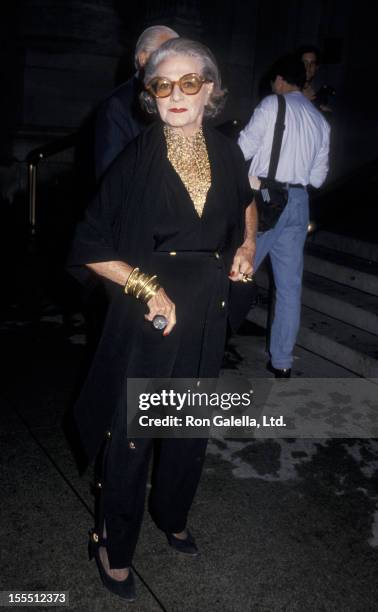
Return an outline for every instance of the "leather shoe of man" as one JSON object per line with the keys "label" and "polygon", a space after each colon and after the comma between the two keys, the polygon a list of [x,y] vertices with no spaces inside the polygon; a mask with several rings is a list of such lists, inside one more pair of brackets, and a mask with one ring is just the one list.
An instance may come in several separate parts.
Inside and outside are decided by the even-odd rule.
{"label": "leather shoe of man", "polygon": [[266,369],[270,372],[274,374],[275,378],[290,378],[291,376],[291,368],[284,369],[276,368],[272,365],[271,361],[269,361],[266,366]]}

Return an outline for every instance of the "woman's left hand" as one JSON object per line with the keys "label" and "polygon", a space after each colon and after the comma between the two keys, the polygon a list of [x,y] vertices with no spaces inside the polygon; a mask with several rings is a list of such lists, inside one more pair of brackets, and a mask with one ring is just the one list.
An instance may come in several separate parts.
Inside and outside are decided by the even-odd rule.
{"label": "woman's left hand", "polygon": [[255,254],[255,244],[251,242],[248,245],[244,244],[240,247],[237,250],[234,257],[229,275],[229,280],[236,282],[245,280],[246,275],[251,278],[254,270],[253,266],[253,262]]}

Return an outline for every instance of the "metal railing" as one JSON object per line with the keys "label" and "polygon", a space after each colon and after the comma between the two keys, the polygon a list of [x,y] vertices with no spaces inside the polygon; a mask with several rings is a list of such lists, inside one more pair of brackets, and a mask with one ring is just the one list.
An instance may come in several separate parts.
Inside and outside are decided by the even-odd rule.
{"label": "metal railing", "polygon": [[37,231],[37,181],[38,177],[37,172],[39,163],[44,160],[63,151],[71,148],[75,146],[77,139],[77,134],[74,133],[32,150],[26,157],[27,167],[27,189],[28,211],[28,217],[31,236],[35,236]]}

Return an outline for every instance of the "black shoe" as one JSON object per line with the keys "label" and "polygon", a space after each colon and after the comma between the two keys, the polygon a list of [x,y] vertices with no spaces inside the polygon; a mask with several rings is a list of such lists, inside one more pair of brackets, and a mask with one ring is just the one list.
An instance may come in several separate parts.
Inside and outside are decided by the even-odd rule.
{"label": "black shoe", "polygon": [[283,369],[275,368],[272,364],[270,360],[266,365],[266,369],[270,372],[274,374],[275,378],[290,378],[291,376],[291,368]]}
{"label": "black shoe", "polygon": [[127,601],[131,602],[136,599],[136,595],[134,577],[131,568],[129,569],[129,573],[126,579],[122,581],[115,580],[106,572],[99,555],[99,550],[100,546],[106,546],[106,540],[101,537],[94,531],[90,533],[89,550],[89,556],[90,560],[94,557],[96,561],[97,565],[103,585],[111,592],[117,595]]}
{"label": "black shoe", "polygon": [[184,539],[180,539],[174,536],[172,533],[166,532],[166,534],[169,545],[177,551],[186,555],[194,557],[200,555],[194,539],[188,529],[187,531],[187,537]]}

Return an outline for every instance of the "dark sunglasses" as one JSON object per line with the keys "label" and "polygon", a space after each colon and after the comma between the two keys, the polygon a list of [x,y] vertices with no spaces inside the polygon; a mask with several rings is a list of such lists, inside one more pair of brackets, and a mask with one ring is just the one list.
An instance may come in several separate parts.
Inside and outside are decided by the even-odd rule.
{"label": "dark sunglasses", "polygon": [[172,81],[165,77],[160,77],[158,76],[151,79],[146,86],[146,88],[155,98],[164,98],[170,96],[176,84],[178,85],[181,92],[187,95],[194,95],[198,93],[205,82],[212,82],[195,73],[191,73],[182,76],[178,81]]}

